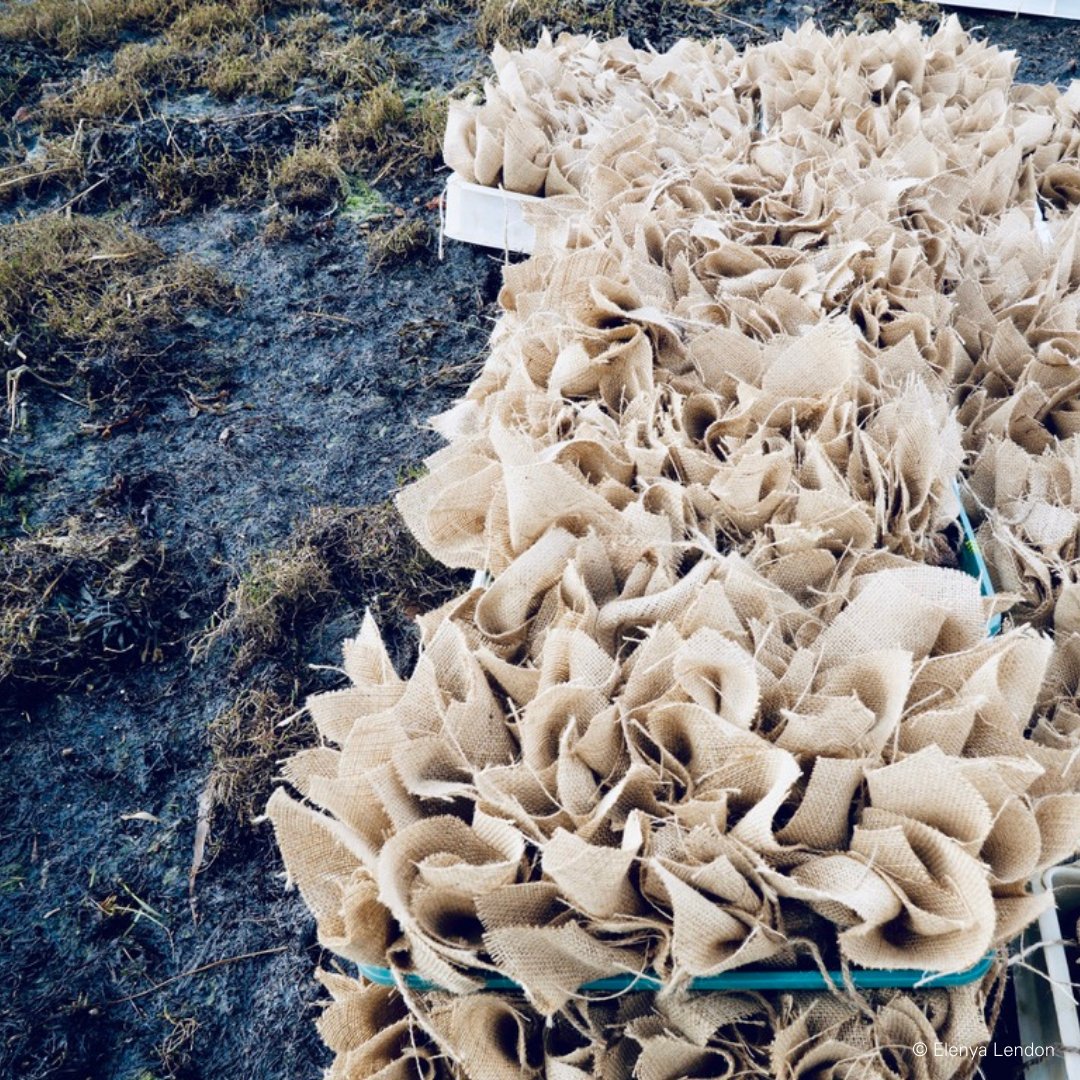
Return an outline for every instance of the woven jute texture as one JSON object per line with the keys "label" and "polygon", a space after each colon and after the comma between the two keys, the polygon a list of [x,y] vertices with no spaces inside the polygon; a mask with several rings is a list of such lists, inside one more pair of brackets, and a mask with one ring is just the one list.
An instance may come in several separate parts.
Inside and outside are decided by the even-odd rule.
{"label": "woven jute texture", "polygon": [[[400,991],[329,972],[322,1034],[337,1056],[330,1077],[730,1077],[958,1077],[972,1060],[911,1055],[915,1042],[973,1047],[985,1040],[989,984],[953,990],[756,996],[687,993],[688,980],[751,965],[964,970],[1020,932],[1043,908],[1026,883],[1080,846],[1080,237],[1080,91],[1014,84],[1015,58],[968,37],[951,18],[931,37],[902,22],[891,32],[826,36],[810,26],[738,53],[725,42],[682,42],[664,54],[569,35],[514,54],[497,47],[484,97],[451,106],[445,160],[467,180],[547,197],[533,212],[539,239],[532,259],[507,266],[489,356],[463,400],[432,422],[447,442],[397,500],[408,527],[437,560],[487,573],[487,583],[418,618],[422,652],[407,679],[394,670],[371,617],[343,650],[349,685],[308,702],[323,745],[287,762],[269,810],[288,871],[316,917],[321,944],[344,960],[391,968]],[[1001,595],[989,600],[956,563],[957,476]],[[665,992],[586,1001],[578,987],[599,977],[648,971],[664,980]],[[480,990],[495,975],[514,980],[519,994]],[[408,990],[405,974],[424,977],[440,991]],[[987,637],[990,616],[1008,610],[1003,633]]]}
{"label": "woven jute texture", "polygon": [[877,990],[860,997],[806,994],[638,993],[614,999],[572,1002],[549,1019],[542,1016],[526,1001],[493,995],[403,994],[394,988],[368,985],[337,973],[321,972],[319,977],[333,998],[318,1021],[321,1034],[336,1055],[328,1080],[482,1077],[503,1080],[542,1076],[562,1080],[633,1077],[643,1080],[681,1080],[689,1076],[724,1078],[751,1077],[898,1080],[957,1080],[972,1074],[971,1056],[918,1054],[915,1045],[977,1047],[987,1040],[999,972],[972,987],[909,994]]}

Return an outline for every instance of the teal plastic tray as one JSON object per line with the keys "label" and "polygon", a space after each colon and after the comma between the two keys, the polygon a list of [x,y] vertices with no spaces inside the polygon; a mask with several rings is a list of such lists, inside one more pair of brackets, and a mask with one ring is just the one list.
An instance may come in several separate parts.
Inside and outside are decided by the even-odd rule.
{"label": "teal plastic tray", "polygon": [[[979,581],[981,594],[986,597],[994,596],[995,590],[989,571],[980,549],[969,518],[961,501],[959,515],[962,538],[959,553],[960,568]],[[1002,618],[1001,614],[995,614],[987,625],[990,636],[996,635],[1001,630]],[[961,497],[958,483],[956,488],[957,498]]]}
{"label": "teal plastic tray", "polygon": [[[690,991],[774,991],[827,990],[830,984],[838,989],[850,984],[857,988],[921,989],[961,986],[980,980],[989,970],[993,957],[992,952],[972,967],[958,973],[936,974],[914,969],[849,969],[847,980],[840,971],[823,972],[817,969],[797,970],[777,970],[758,968],[735,970],[714,976],[693,978],[688,985]],[[660,991],[663,987],[662,981],[651,975],[626,974],[607,977],[582,984],[581,993],[608,994],[633,991]],[[437,985],[415,974],[404,973],[397,976],[385,967],[361,964],[357,966],[361,975],[369,981],[386,986],[396,986],[400,978],[408,988],[420,991],[438,991]],[[521,991],[522,987],[511,979],[494,977],[484,981],[483,990]]]}
{"label": "teal plastic tray", "polygon": [[[687,986],[693,991],[814,991],[851,985],[857,988],[920,989],[966,985],[980,980],[989,970],[994,956],[991,952],[975,965],[961,972],[941,974],[914,969],[849,969],[846,976],[837,970],[744,968],[713,976],[693,978]],[[978,579],[982,596],[994,596],[993,583],[977,542],[969,517],[961,504],[959,522],[961,534],[959,564],[963,571]],[[663,987],[663,982],[650,974],[627,974],[604,977],[584,984],[579,988],[582,993],[611,994],[632,991],[660,991]],[[386,967],[358,964],[359,973],[370,982],[393,987],[400,981],[408,988],[420,991],[438,991],[441,987],[413,973],[395,973]],[[485,979],[483,990],[520,991],[523,987],[505,976]],[[988,626],[989,635],[997,635],[1001,626],[1001,615],[994,615]]]}

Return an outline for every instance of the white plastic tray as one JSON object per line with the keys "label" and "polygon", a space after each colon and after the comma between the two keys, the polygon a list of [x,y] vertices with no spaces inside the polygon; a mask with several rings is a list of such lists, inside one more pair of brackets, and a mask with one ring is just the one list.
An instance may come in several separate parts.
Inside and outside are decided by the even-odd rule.
{"label": "white plastic tray", "polygon": [[946,0],[945,6],[968,8],[1005,12],[1016,15],[1022,14],[1027,15],[1056,17],[1080,20],[1080,0]]}
{"label": "white plastic tray", "polygon": [[1080,916],[1080,866],[1072,864],[1048,869],[1043,876],[1043,886],[1054,894],[1055,904],[1040,917],[1039,928],[1045,947],[1045,957],[1060,1041],[1064,1050],[1065,1074],[1069,1080],[1080,1080],[1080,1019],[1071,984],[1080,981],[1080,972],[1071,970],[1063,940],[1076,940],[1077,921]]}
{"label": "white plastic tray", "polygon": [[1055,1047],[1055,1054],[1034,1061],[1024,1070],[1025,1080],[1080,1080],[1080,1055],[1075,1048],[1080,1047],[1080,1023],[1071,985],[1080,977],[1080,972],[1070,972],[1063,939],[1074,940],[1077,919],[1080,915],[1080,865],[1075,863],[1047,870],[1040,881],[1033,882],[1034,892],[1052,891],[1056,903],[1023,933],[1021,942],[1025,963],[1014,966],[1013,975],[1020,1041],[1025,1045]]}
{"label": "white plastic tray", "polygon": [[542,198],[474,184],[463,180],[456,174],[452,174],[445,189],[443,232],[448,238],[502,251],[531,254],[535,243],[535,229],[525,221],[523,209],[526,204],[543,202]]}

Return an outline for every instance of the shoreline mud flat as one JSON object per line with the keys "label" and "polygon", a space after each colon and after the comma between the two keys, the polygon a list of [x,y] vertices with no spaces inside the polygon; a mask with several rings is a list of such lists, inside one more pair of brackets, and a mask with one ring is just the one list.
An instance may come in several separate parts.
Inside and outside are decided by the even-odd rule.
{"label": "shoreline mud flat", "polygon": [[[323,993],[310,975],[322,955],[299,897],[281,892],[280,863],[266,825],[250,826],[251,813],[218,803],[193,892],[199,921],[192,921],[189,879],[202,799],[215,766],[214,731],[239,729],[218,759],[267,753],[266,738],[307,692],[336,686],[337,676],[306,665],[337,663],[339,640],[357,629],[365,602],[397,607],[387,646],[400,672],[409,671],[414,648],[407,621],[417,599],[358,557],[334,563],[334,553],[360,551],[366,531],[307,530],[313,508],[379,506],[439,442],[422,424],[463,392],[482,359],[502,275],[498,260],[458,244],[435,254],[436,212],[427,208],[446,178],[433,164],[380,162],[377,146],[323,205],[284,211],[267,178],[281,159],[340,119],[339,95],[310,77],[281,102],[260,92],[231,101],[190,86],[155,93],[149,115],[94,118],[47,120],[15,117],[47,96],[76,91],[87,69],[113,65],[116,45],[156,41],[164,31],[133,28],[126,40],[80,52],[32,41],[2,43],[5,140],[35,161],[43,142],[78,146],[83,162],[65,185],[31,185],[0,207],[5,230],[77,200],[73,209],[96,220],[130,222],[170,258],[187,254],[244,292],[231,310],[188,309],[163,376],[147,377],[147,357],[87,346],[88,326],[42,345],[42,359],[67,340],[74,362],[124,360],[124,392],[115,402],[71,369],[56,373],[9,354],[7,367],[26,366],[58,387],[24,373],[14,394],[14,429],[2,442],[4,550],[28,534],[46,537],[73,569],[63,606],[76,629],[77,655],[58,686],[48,680],[6,683],[2,759],[7,820],[2,834],[0,1067],[18,1077],[314,1077],[328,1060],[312,1025]],[[398,54],[408,108],[429,89],[448,90],[487,68],[474,14],[437,13],[417,28],[406,11],[352,28],[357,9],[335,6],[270,12],[268,26],[304,14],[327,14],[337,41],[377,36],[385,53]],[[809,12],[795,5],[735,5],[718,12],[671,4],[615,6],[613,30],[662,47],[681,36],[729,36],[736,44],[799,23]],[[988,39],[1019,51],[1021,80],[1063,82],[1080,50],[1078,29],[1065,23],[979,15]],[[190,644],[204,637],[235,583],[247,583],[248,612],[274,609],[270,645],[237,671],[246,635],[265,632],[265,623],[250,619],[192,666]],[[427,242],[372,269],[371,237],[393,230],[397,208],[430,231]],[[103,561],[71,546],[74,534],[130,538]],[[200,164],[168,185],[160,163],[184,155]],[[817,12],[826,25],[856,25],[853,5]],[[171,209],[161,200],[173,190],[199,194],[192,208]],[[252,165],[248,179],[211,166],[226,156]],[[160,599],[146,609],[134,602],[134,581]],[[26,581],[21,563],[4,563],[9,586]],[[298,586],[283,554],[307,559]],[[116,572],[137,554],[148,573]],[[300,42],[297,49],[321,55],[338,46]],[[266,775],[281,745],[270,741]],[[156,169],[152,186],[140,154]]]}

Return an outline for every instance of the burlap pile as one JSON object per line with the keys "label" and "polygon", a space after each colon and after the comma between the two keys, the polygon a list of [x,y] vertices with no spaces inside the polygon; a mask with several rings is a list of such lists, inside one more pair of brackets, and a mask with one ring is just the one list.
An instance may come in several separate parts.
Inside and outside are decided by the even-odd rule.
{"label": "burlap pile", "polygon": [[[448,442],[398,502],[417,539],[443,563],[487,572],[491,582],[420,618],[422,656],[407,680],[394,671],[371,620],[344,650],[351,687],[310,700],[323,745],[289,760],[269,810],[288,869],[317,918],[321,943],[344,959],[420,975],[452,995],[379,990],[333,974],[323,1034],[339,1055],[331,1076],[673,1076],[692,1075],[951,1076],[959,1065],[896,1052],[946,1025],[965,1046],[985,1038],[979,990],[845,1001],[682,994],[686,982],[748,964],[963,970],[1014,935],[1042,910],[1026,882],[1080,845],[1080,587],[1075,584],[1080,455],[1077,445],[1080,93],[1012,84],[1013,58],[969,39],[951,19],[931,38],[902,23],[891,34],[825,36],[809,27],[748,51],[684,42],[662,55],[571,37],[494,57],[499,83],[450,114],[445,156],[468,179],[554,196],[537,211],[538,254],[507,269],[490,357],[463,402],[434,422]],[[987,638],[992,603],[954,565],[955,479],[966,465],[989,561],[1017,607],[1007,632]],[[655,972],[669,989],[608,1004],[582,1002],[578,987],[601,976]],[[524,997],[473,993],[493,974],[514,979]]]}
{"label": "burlap pile", "polygon": [[[446,162],[466,180],[528,194],[581,196],[599,208],[610,198],[610,187],[695,169],[703,162],[741,162],[745,170],[731,178],[753,194],[775,195],[787,176],[782,170],[783,144],[829,155],[840,145],[866,156],[849,160],[865,167],[874,159],[901,165],[893,180],[917,188],[931,180],[939,206],[965,200],[974,214],[989,213],[1013,201],[1009,187],[1016,181],[1059,207],[1074,204],[1080,195],[1079,134],[1075,123],[1080,91],[1013,84],[1015,56],[967,36],[954,16],[927,38],[917,25],[899,22],[891,32],[826,35],[809,23],[779,40],[736,53],[728,43],[681,41],[665,54],[633,49],[623,38],[604,43],[565,34],[556,44],[545,34],[536,48],[514,53],[496,47],[492,59],[497,78],[485,85],[483,105],[470,98],[451,107],[445,146]],[[645,134],[654,150],[645,153],[633,145]]]}
{"label": "burlap pile", "polygon": [[[607,1001],[577,1001],[547,1021],[526,1002],[485,995],[458,996],[431,994],[404,997],[397,989],[362,984],[341,975],[322,972],[319,976],[334,998],[319,1022],[320,1033],[337,1055],[328,1080],[377,1077],[381,1080],[439,1080],[467,1075],[509,1080],[538,1075],[562,1080],[617,1079],[633,1075],[644,1080],[682,1080],[686,1077],[749,1078],[852,1080],[953,1080],[971,1073],[972,1058],[932,1053],[935,1046],[978,1046],[989,1036],[985,1017],[989,985],[909,995],[877,990],[860,999],[804,994],[778,996],[708,993],[660,996],[642,992]],[[922,1056],[913,1048],[920,1044],[930,1051]]]}

